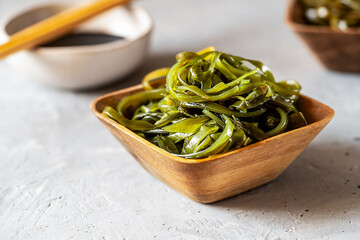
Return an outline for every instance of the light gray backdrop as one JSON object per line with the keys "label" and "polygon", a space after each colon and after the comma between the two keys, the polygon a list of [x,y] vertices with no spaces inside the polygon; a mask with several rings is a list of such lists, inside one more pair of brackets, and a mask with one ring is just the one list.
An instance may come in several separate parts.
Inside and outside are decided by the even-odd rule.
{"label": "light gray backdrop", "polygon": [[[154,18],[155,26],[150,53],[143,66],[123,82],[97,91],[78,92],[64,91],[41,85],[11,70],[5,61],[0,61],[0,239],[267,239],[360,239],[360,227],[360,75],[336,73],[325,70],[287,27],[283,21],[287,2],[283,0],[271,1],[266,0],[180,1],[149,0],[135,2],[147,9]],[[297,79],[303,85],[303,93],[324,102],[335,109],[337,115],[328,126],[278,179],[266,185],[236,197],[210,205],[198,204],[184,197],[154,178],[139,166],[133,158],[107,131],[89,110],[89,104],[95,98],[105,93],[138,83],[143,75],[151,69],[171,65],[176,53],[185,50],[195,51],[211,44],[220,50],[251,58],[263,60],[273,71],[278,80],[289,78]],[[0,0],[0,15],[2,17],[43,0]]]}

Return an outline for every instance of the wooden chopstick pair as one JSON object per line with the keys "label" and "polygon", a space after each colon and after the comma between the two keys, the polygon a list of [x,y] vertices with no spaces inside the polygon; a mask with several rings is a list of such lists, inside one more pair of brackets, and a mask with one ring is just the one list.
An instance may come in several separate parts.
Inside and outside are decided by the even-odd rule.
{"label": "wooden chopstick pair", "polygon": [[60,13],[53,16],[13,34],[7,42],[0,46],[0,60],[18,51],[31,48],[55,39],[68,33],[79,24],[113,7],[129,2],[131,0],[99,0],[89,4],[73,8]]}

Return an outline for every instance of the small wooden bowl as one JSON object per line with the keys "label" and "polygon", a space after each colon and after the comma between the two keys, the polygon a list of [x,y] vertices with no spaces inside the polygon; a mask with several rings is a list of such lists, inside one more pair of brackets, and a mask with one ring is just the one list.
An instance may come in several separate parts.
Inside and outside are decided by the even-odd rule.
{"label": "small wooden bowl", "polygon": [[304,20],[304,10],[297,0],[291,0],[288,9],[286,20],[289,27],[303,40],[313,53],[325,67],[332,70],[348,72],[360,72],[360,28],[354,28],[343,31],[330,28],[331,27],[310,25],[306,24]]}
{"label": "small wooden bowl", "polygon": [[333,117],[334,111],[329,107],[317,101],[302,95],[298,102],[298,106],[308,121],[309,125],[279,135],[230,152],[203,159],[196,160],[177,157],[154,145],[118,123],[102,114],[104,107],[108,105],[116,108],[118,102],[124,97],[144,90],[141,84],[130,88],[111,93],[98,98],[92,102],[91,109],[99,119],[108,129],[147,171],[171,187],[194,201],[205,203],[210,203],[230,197],[259,186],[268,182],[279,176],[310,142],[327,124]]}

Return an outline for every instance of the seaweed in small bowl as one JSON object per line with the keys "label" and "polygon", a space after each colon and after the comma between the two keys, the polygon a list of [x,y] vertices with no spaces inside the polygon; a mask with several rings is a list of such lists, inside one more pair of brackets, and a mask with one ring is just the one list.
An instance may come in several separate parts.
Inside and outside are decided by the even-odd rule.
{"label": "seaweed in small bowl", "polygon": [[[222,75],[236,72],[229,65],[225,67],[229,72],[223,69],[219,77],[219,82],[212,87],[207,83],[207,88],[200,84],[197,88],[191,87],[198,84],[185,84],[189,79],[192,70],[182,76],[181,71],[174,75],[172,70],[160,70],[161,74],[167,73],[166,88],[157,87],[153,91],[147,75],[143,84],[108,94],[95,100],[90,107],[101,121],[146,170],[176,190],[195,201],[206,203],[217,201],[240,193],[261,185],[272,180],[282,173],[286,168],[324,127],[332,118],[334,113],[332,109],[312,99],[299,94],[299,85],[289,82],[277,88],[271,72],[261,62],[251,60],[256,69],[243,69],[246,73],[237,72],[241,76],[225,83],[228,79]],[[269,99],[256,106],[249,107],[250,100],[241,102],[245,95],[259,100]],[[184,83],[175,86],[172,77],[180,75]],[[166,113],[178,111],[176,115],[166,114],[156,115],[162,111],[153,110],[162,107]],[[280,97],[283,101],[268,100],[276,97],[279,91],[288,97]],[[212,62],[207,56],[219,56],[217,51],[205,56],[205,61]],[[212,66],[205,64],[199,73],[205,73]],[[237,96],[238,91],[244,90],[245,85],[250,86],[244,93]],[[244,112],[240,106],[246,106],[252,110]],[[259,116],[264,114],[266,122],[261,122]],[[262,109],[263,107],[271,110],[266,115]],[[177,124],[186,120],[190,120],[186,125]],[[165,141],[161,143],[157,138],[164,136]],[[193,93],[199,89],[206,91],[205,95],[200,92]],[[172,139],[184,137],[186,138],[177,142]],[[226,102],[233,98],[240,100],[235,102]],[[187,53],[187,57],[196,58],[197,54],[191,57],[191,53]],[[303,118],[298,116],[304,116],[308,124],[304,124]],[[155,71],[149,75],[158,76]],[[186,100],[191,100],[192,108]],[[170,136],[178,132],[180,136]],[[218,94],[211,95],[221,88]],[[283,118],[288,120],[284,126]],[[197,145],[192,139],[199,140]],[[227,96],[223,99],[215,96]],[[225,66],[220,64],[217,69]],[[171,141],[173,146],[166,144]],[[223,103],[220,107],[218,100]],[[222,142],[215,139],[227,140]],[[170,87],[173,91],[174,97],[171,93]],[[251,83],[257,83],[254,87]],[[251,145],[249,139],[253,141]]]}
{"label": "seaweed in small bowl", "polygon": [[286,21],[288,25],[305,43],[317,58],[326,68],[337,71],[360,73],[360,29],[357,25],[350,27],[341,27],[344,25],[344,21],[340,21],[340,23],[333,23],[341,26],[337,27],[333,27],[326,25],[330,22],[320,22],[316,25],[307,18],[306,17],[306,10],[300,0],[291,0],[287,12]]}

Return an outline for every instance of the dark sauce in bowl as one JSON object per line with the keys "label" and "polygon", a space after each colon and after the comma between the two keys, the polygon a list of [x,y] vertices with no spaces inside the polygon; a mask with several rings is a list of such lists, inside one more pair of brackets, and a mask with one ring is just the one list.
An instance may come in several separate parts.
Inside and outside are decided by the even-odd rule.
{"label": "dark sauce in bowl", "polygon": [[124,37],[99,33],[71,33],[69,34],[64,36],[60,38],[45,44],[44,44],[39,47],[64,47],[79,46],[83,46],[96,45],[109,43],[125,39]]}

